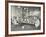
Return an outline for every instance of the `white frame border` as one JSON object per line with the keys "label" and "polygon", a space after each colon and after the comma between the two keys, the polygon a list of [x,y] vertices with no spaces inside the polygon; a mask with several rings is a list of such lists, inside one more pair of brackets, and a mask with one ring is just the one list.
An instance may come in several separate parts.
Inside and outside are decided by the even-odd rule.
{"label": "white frame border", "polygon": [[[26,4],[14,3],[8,3],[8,34],[21,34],[32,33],[39,33],[43,32],[43,5],[37,4]],[[12,31],[11,33],[11,5],[23,6],[30,6],[41,7],[41,30],[37,30],[25,31]]]}

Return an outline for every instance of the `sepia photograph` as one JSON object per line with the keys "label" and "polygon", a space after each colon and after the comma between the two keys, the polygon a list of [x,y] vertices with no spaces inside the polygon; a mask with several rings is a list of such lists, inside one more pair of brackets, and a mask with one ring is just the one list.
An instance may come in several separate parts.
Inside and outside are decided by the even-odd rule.
{"label": "sepia photograph", "polygon": [[26,3],[28,4],[24,3],[8,3],[8,34],[22,34],[35,33],[39,33],[43,32],[43,4],[32,4]]}

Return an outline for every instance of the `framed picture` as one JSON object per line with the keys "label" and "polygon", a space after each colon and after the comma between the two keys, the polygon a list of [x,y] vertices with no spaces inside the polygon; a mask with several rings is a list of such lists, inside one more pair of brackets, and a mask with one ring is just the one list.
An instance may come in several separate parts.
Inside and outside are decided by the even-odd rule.
{"label": "framed picture", "polygon": [[6,20],[5,21],[5,31],[6,35],[11,36],[16,36],[27,35],[31,35],[44,34],[45,32],[45,4],[42,2],[26,2],[20,1],[22,2],[18,1],[10,1],[6,2],[6,7],[5,5],[6,10],[5,15]]}

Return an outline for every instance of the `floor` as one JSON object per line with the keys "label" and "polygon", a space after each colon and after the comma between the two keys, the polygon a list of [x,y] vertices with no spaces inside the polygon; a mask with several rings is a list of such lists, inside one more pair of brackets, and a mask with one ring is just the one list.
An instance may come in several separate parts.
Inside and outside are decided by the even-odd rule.
{"label": "floor", "polygon": [[11,31],[22,31],[26,30],[24,31],[29,30],[39,30],[41,28],[39,27],[37,28],[33,25],[25,25],[27,24],[21,25],[20,24],[16,25],[12,24],[11,27]]}

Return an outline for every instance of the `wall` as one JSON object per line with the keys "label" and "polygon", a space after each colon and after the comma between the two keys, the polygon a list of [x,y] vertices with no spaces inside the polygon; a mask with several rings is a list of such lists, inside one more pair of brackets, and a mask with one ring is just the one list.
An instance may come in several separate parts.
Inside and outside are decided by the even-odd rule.
{"label": "wall", "polygon": [[22,16],[22,9],[20,8],[15,7],[17,6],[13,6],[12,5],[11,10],[12,14],[11,12],[12,17],[14,16],[18,16],[16,17],[20,16],[18,17]]}

